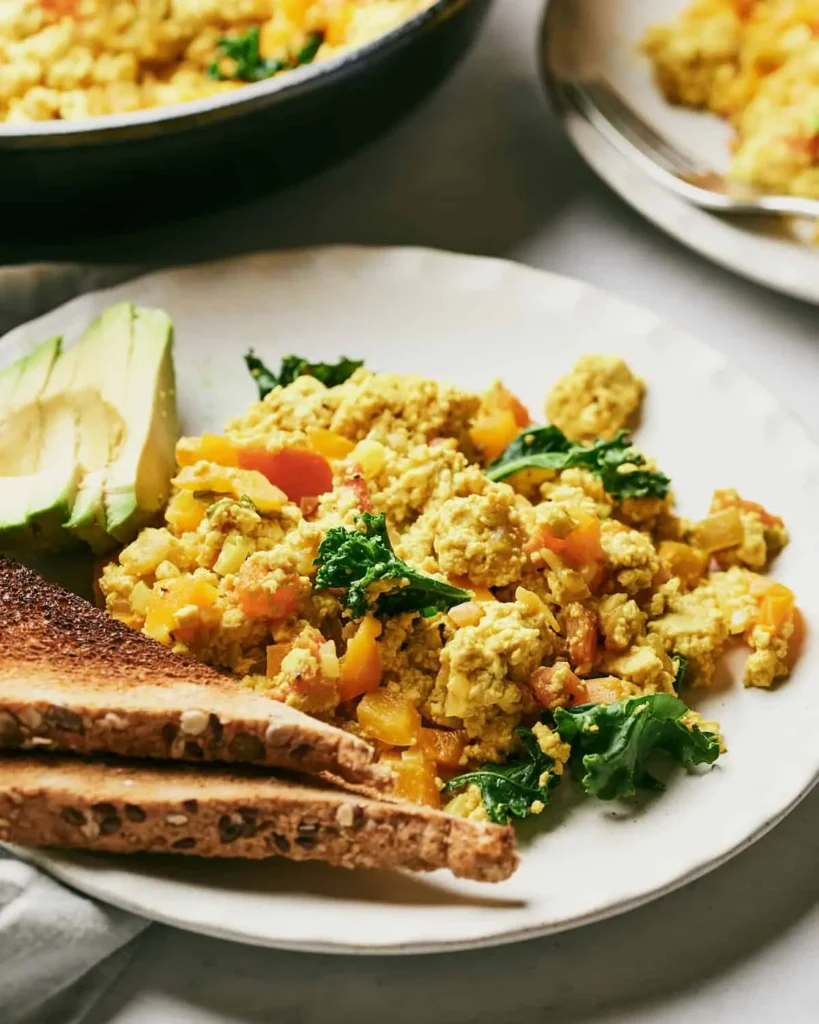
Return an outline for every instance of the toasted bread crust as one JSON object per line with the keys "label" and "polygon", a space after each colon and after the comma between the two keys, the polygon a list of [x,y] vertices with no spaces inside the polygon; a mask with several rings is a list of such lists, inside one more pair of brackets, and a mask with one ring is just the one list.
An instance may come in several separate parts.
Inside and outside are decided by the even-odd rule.
{"label": "toasted bread crust", "polygon": [[264,858],[280,855],[295,860],[321,860],[337,866],[391,868],[427,871],[447,867],[457,876],[485,881],[500,881],[510,876],[518,862],[512,828],[469,821],[412,804],[388,802],[320,785],[310,780],[270,776],[252,768],[193,767],[155,763],[86,761],[67,757],[8,755],[0,759],[0,839],[23,845],[64,847],[113,852],[162,852],[214,857]]}
{"label": "toasted bread crust", "polygon": [[374,763],[375,751],[363,740],[244,687],[207,666],[175,654],[153,640],[112,619],[82,599],[45,580],[20,565],[0,556],[0,749],[30,749],[65,750],[83,754],[112,753],[125,756],[203,761],[245,762],[309,772],[329,771],[348,781],[383,788],[389,776]]}

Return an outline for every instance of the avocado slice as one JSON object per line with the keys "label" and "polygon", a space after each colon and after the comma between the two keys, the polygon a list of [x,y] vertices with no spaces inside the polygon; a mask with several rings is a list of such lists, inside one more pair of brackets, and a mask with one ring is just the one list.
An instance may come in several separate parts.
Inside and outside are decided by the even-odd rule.
{"label": "avocado slice", "polygon": [[152,520],[168,499],[171,479],[175,466],[175,444],[178,434],[175,380],[172,356],[173,340],[173,325],[166,313],[157,309],[134,307],[133,334],[127,373],[127,391],[120,412],[124,425],[124,435],[117,456],[109,465],[104,486],[104,501],[107,533],[117,541],[126,542],[144,525]]}
{"label": "avocado slice", "polygon": [[76,427],[73,411],[59,403],[60,389],[73,378],[77,359],[61,355],[61,338],[52,338],[4,371],[4,399],[0,415],[0,548],[18,550],[36,546],[60,546],[63,539],[60,530],[75,495],[79,477],[79,468],[76,461]]}
{"label": "avocado slice", "polygon": [[125,427],[119,411],[125,404],[129,388],[129,366],[133,338],[134,306],[130,303],[119,303],[106,309],[84,333],[81,343],[88,347],[84,384],[95,392],[82,411],[79,457],[84,473],[66,528],[69,533],[88,544],[98,554],[103,554],[115,547],[116,541],[107,533],[104,493],[110,462],[116,458],[123,441]]}
{"label": "avocado slice", "polygon": [[0,373],[0,549],[23,553],[61,548],[82,539],[100,553],[131,539],[141,526],[150,521],[166,502],[175,465],[175,444],[178,432],[172,348],[173,326],[165,312],[121,303],[106,309],[71,348],[61,353],[61,339],[52,339]]}

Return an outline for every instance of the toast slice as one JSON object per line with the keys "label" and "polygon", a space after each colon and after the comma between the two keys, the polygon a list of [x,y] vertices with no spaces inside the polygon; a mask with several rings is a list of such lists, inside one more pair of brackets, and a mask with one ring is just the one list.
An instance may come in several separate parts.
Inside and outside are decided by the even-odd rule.
{"label": "toast slice", "polygon": [[192,766],[166,763],[85,761],[63,756],[6,755],[0,759],[0,839],[23,845],[70,848],[125,853],[148,852],[177,853],[210,857],[262,858],[280,856],[296,860],[318,860],[345,867],[402,868],[421,872],[447,867],[457,876],[484,881],[499,881],[511,876],[518,862],[512,828],[470,821],[409,803],[384,801],[321,785],[311,780],[275,776],[250,767]]}
{"label": "toast slice", "polygon": [[246,762],[313,773],[327,772],[348,781],[384,789],[391,775],[375,764],[375,750],[363,740],[243,686],[207,666],[174,654],[157,642],[117,622],[87,602],[0,555],[0,749],[26,749],[197,761]]}

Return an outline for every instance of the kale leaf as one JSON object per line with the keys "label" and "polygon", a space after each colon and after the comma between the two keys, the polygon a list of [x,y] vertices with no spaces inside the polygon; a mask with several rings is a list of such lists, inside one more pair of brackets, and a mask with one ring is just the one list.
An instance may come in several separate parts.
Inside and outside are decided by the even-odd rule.
{"label": "kale leaf", "polygon": [[444,793],[459,790],[472,783],[478,786],[484,807],[490,819],[497,824],[506,825],[511,818],[524,819],[532,813],[531,806],[536,801],[546,804],[550,797],[550,793],[561,777],[552,773],[553,760],[541,750],[536,737],[530,729],[518,728],[516,732],[522,742],[523,750],[519,756],[501,765],[488,763],[475,770],[453,778],[443,788]]}
{"label": "kale leaf", "polygon": [[352,360],[346,357],[342,356],[337,363],[311,363],[300,357],[291,355],[283,357],[279,375],[279,382],[283,387],[291,383],[299,376],[308,375],[317,379],[327,387],[333,387],[343,383],[359,368],[363,365],[363,360]]}
{"label": "kale leaf", "polygon": [[258,387],[261,400],[277,386],[286,387],[302,375],[313,376],[326,386],[331,387],[342,384],[359,368],[363,365],[363,360],[353,360],[342,356],[337,363],[311,363],[302,357],[289,355],[283,357],[278,373],[272,371],[250,349],[243,358]]}
{"label": "kale leaf", "polygon": [[[302,47],[294,54],[282,60],[271,60],[261,57],[259,45],[260,31],[258,26],[251,26],[245,33],[234,36],[222,37],[218,43],[220,53],[218,58],[209,65],[208,74],[212,80],[239,80],[250,83],[257,82],[270,77],[281,71],[288,70],[312,62],[323,42],[323,34],[319,32],[311,33]],[[235,64],[235,70],[230,74],[224,74],[220,63],[226,58],[231,59]]]}
{"label": "kale leaf", "polygon": [[[380,614],[394,615],[406,612],[418,612],[427,617],[470,599],[472,593],[416,571],[394,553],[387,532],[385,515],[364,512],[357,520],[357,528],[332,527],[321,542],[314,564],[319,567],[315,583],[316,589],[345,589],[344,604],[354,617],[361,617],[373,608]],[[378,584],[378,596],[372,603],[368,591],[374,584]]]}
{"label": "kale leaf", "polygon": [[634,697],[608,704],[588,704],[569,709],[558,708],[554,710],[555,727],[562,740],[572,745],[571,772],[579,778],[586,793],[606,800],[634,796],[638,788],[662,790],[664,785],[649,772],[648,759],[655,750],[663,750],[687,769],[702,763],[713,763],[720,754],[719,739],[715,734],[685,725],[681,720],[689,709],[680,699],[666,693],[640,697]]}
{"label": "kale leaf", "polygon": [[607,493],[617,500],[650,496],[662,498],[669,492],[670,480],[661,472],[638,468],[621,473],[620,468],[625,465],[640,467],[645,465],[645,458],[633,445],[625,431],[620,431],[610,440],[597,440],[588,446],[570,441],[556,426],[550,426],[528,429],[521,433],[487,469],[486,474],[491,480],[502,480],[521,470],[532,468],[541,468],[556,471],[577,467],[586,469],[600,478]]}
{"label": "kale leaf", "polygon": [[676,654],[671,658],[675,671],[675,675],[673,685],[675,692],[678,692],[685,681],[686,677],[688,662],[684,656]]}

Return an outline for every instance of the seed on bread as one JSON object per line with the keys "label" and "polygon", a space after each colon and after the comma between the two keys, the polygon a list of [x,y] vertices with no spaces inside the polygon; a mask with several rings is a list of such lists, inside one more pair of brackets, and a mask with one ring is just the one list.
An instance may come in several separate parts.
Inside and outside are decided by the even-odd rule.
{"label": "seed on bread", "polygon": [[193,736],[200,736],[208,729],[209,717],[207,713],[199,709],[190,709],[183,712],[180,717],[180,728],[183,733]]}
{"label": "seed on bread", "polygon": [[169,825],[176,826],[183,826],[187,824],[189,820],[186,815],[177,813],[172,813],[165,816],[165,820]]}

